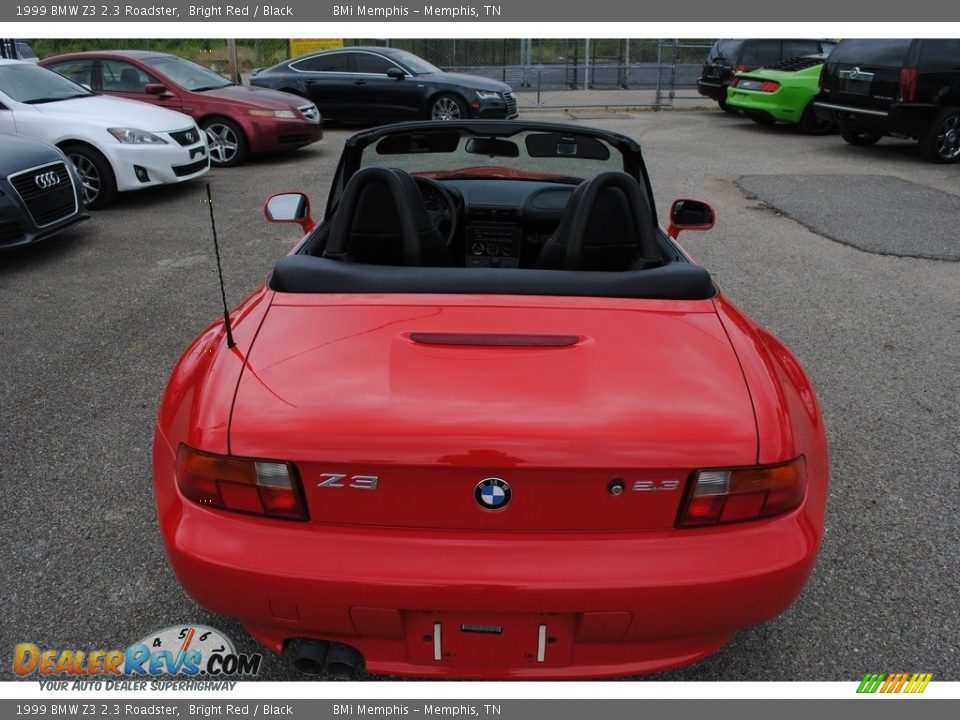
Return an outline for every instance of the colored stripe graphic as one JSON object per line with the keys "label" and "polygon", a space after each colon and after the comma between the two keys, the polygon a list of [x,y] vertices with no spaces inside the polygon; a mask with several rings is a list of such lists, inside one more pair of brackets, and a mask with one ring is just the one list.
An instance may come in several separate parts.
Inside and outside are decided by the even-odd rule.
{"label": "colored stripe graphic", "polygon": [[881,673],[866,673],[856,692],[859,693],[874,693],[878,690],[886,675]]}
{"label": "colored stripe graphic", "polygon": [[884,693],[895,693],[899,692],[902,686],[906,681],[908,677],[906,673],[894,673],[889,675],[886,681],[879,692]]}
{"label": "colored stripe graphic", "polygon": [[933,676],[932,673],[866,673],[856,691],[858,693],[883,693],[888,694],[904,692],[914,694],[923,693]]}
{"label": "colored stripe graphic", "polygon": [[904,692],[909,693],[923,693],[932,678],[932,673],[920,674],[915,673],[911,678],[910,682]]}

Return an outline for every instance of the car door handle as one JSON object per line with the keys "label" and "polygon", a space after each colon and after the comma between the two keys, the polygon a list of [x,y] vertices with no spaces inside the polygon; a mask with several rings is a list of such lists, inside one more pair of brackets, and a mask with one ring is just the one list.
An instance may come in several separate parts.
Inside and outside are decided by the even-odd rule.
{"label": "car door handle", "polygon": [[363,85],[367,84],[367,80],[359,79],[354,81],[355,86],[356,85]]}

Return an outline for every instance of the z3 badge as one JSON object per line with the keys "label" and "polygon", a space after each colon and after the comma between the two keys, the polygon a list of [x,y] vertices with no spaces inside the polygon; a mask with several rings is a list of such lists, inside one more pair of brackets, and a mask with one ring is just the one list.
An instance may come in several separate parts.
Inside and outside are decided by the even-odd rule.
{"label": "z3 badge", "polygon": [[359,475],[349,476],[345,474],[324,473],[320,476],[324,479],[317,483],[316,487],[321,488],[349,488],[363,490],[376,490],[378,486],[379,480],[378,476]]}

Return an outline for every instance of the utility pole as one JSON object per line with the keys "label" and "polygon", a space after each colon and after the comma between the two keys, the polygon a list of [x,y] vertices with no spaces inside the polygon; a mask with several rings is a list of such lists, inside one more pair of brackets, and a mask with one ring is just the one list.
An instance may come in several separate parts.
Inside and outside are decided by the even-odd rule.
{"label": "utility pole", "polygon": [[229,75],[231,80],[235,83],[242,84],[239,72],[236,43],[235,39],[227,39],[228,59]]}

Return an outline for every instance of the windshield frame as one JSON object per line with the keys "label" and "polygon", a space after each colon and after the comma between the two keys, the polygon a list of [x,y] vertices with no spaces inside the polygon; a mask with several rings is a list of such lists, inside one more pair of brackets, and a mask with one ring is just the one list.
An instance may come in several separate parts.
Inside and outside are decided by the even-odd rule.
{"label": "windshield frame", "polygon": [[[612,161],[618,151],[622,162],[605,169],[625,172],[638,180],[647,197],[656,222],[656,206],[639,144],[631,138],[610,131],[559,123],[485,120],[442,121],[416,121],[383,126],[360,132],[348,138],[336,170],[327,200],[325,214],[330,218],[350,177],[362,167],[374,165],[397,167],[398,163],[390,161],[402,156],[398,154],[380,155],[380,162],[364,162],[364,155],[386,137],[412,133],[443,133],[457,131],[461,136],[461,143],[470,138],[495,138],[509,140],[523,133],[557,133],[594,138],[610,148]],[[525,157],[528,171],[536,175],[550,169],[543,167],[542,158]],[[502,166],[507,158],[490,158],[490,167]],[[429,169],[423,168],[418,174],[429,176]],[[591,179],[597,173],[590,173],[583,180]],[[495,176],[499,180],[510,182],[506,178]],[[553,182],[564,182],[558,176]],[[477,166],[475,160],[467,164]],[[484,179],[481,174],[476,179]]]}

